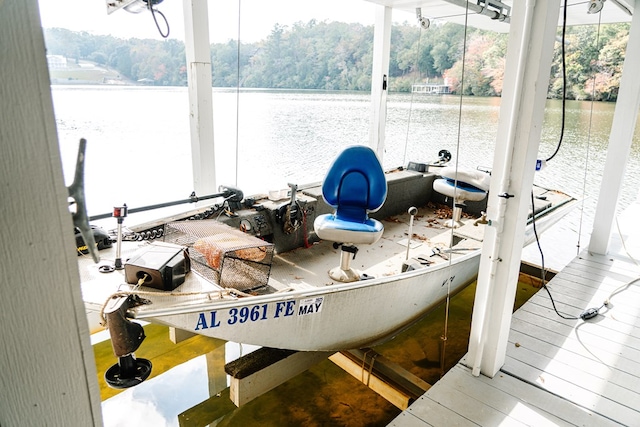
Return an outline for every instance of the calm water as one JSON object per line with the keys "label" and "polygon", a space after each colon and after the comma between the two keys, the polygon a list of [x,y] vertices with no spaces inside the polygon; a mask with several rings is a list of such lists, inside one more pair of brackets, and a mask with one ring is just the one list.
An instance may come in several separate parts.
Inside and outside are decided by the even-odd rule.
{"label": "calm water", "polygon": [[[192,190],[187,88],[105,87],[54,86],[52,91],[61,149],[66,176],[71,177],[77,142],[82,136],[88,140],[86,187],[90,215],[105,211],[124,202],[133,206],[187,197]],[[349,145],[367,143],[370,99],[366,93],[243,91],[238,98],[234,91],[214,90],[214,126],[216,145],[217,180],[219,184],[236,184],[247,194],[263,193],[291,182],[302,184],[321,180],[329,163],[342,148]],[[388,103],[387,147],[383,166],[389,168],[415,161],[427,162],[435,159],[440,148],[450,150],[462,166],[492,165],[500,98],[463,98],[460,114],[460,98],[453,96],[433,97],[391,94]],[[590,197],[597,197],[615,104],[568,101],[564,146],[551,164],[537,176],[536,183],[565,189],[575,195]],[[548,157],[553,151],[560,132],[560,101],[549,101],[541,142],[541,157]],[[636,134],[622,197],[625,202],[635,199],[639,182],[640,140]]]}
{"label": "calm water", "polygon": [[[186,198],[192,192],[187,88],[54,86],[52,92],[65,173],[68,178],[72,177],[78,140],[83,137],[89,141],[86,164],[86,196],[90,215],[108,212],[122,203],[135,207]],[[347,145],[368,143],[370,95],[365,93],[305,92],[254,90],[241,91],[239,97],[234,90],[214,89],[214,125],[218,184],[234,184],[250,195],[287,187],[288,182],[302,184],[321,181],[331,160]],[[391,94],[388,98],[387,147],[384,160],[386,169],[405,164],[409,161],[430,162],[442,148],[451,151],[460,165],[472,167],[492,165],[499,112],[500,98],[462,98],[455,96],[413,96],[409,94]],[[588,243],[600,184],[615,104],[568,101],[563,148],[547,168],[537,174],[535,182],[544,186],[562,189],[583,200],[583,205],[543,237],[556,239],[550,246],[557,251],[546,258],[551,267],[559,268]],[[636,132],[618,209],[636,199],[640,185],[640,133]],[[560,134],[561,102],[548,100],[539,158],[546,158],[553,152]],[[531,247],[525,251],[525,258],[536,262],[538,249]]]}
{"label": "calm water", "polygon": [[[79,138],[88,139],[86,184],[89,215],[111,211],[113,206],[125,203],[132,207],[186,198],[192,192],[187,88],[95,87],[57,86],[52,91],[65,176],[71,178]],[[329,163],[344,146],[368,142],[369,94],[359,93],[244,91],[238,96],[234,91],[214,90],[217,182],[237,185],[247,194],[263,193],[271,189],[284,188],[289,181],[302,184],[321,180]],[[390,168],[412,161],[428,162],[435,159],[440,149],[450,150],[461,166],[492,165],[500,102],[499,98],[463,98],[461,111],[459,97],[416,97],[409,94],[390,94],[388,106],[387,148],[383,166]],[[399,411],[327,361],[286,383],[267,396],[219,419],[217,425],[386,425]],[[553,249],[571,257],[575,255],[579,229],[587,236],[591,229],[615,104],[568,101],[564,146],[556,158],[536,176],[536,183],[562,189],[585,200],[583,206],[543,237],[551,239]],[[152,396],[170,388],[183,397],[168,399],[186,409],[198,405],[180,418],[180,425],[207,425],[231,409],[217,397],[208,398],[206,360],[180,367],[168,387],[137,388],[123,393],[121,400],[104,402],[106,425],[121,425],[117,407],[134,409],[153,425],[179,425],[174,410],[155,406],[159,400]],[[443,314],[442,308],[406,334],[377,350],[428,382],[438,380]],[[465,353],[474,292],[471,287],[453,299],[450,325],[451,336],[445,365],[451,366]],[[548,157],[553,151],[560,132],[560,102],[548,101],[539,157]],[[619,208],[636,199],[640,182],[640,141],[635,136]],[[537,248],[528,249],[528,258],[536,263]],[[556,258],[545,254],[548,264]],[[520,295],[531,291],[522,287]]]}

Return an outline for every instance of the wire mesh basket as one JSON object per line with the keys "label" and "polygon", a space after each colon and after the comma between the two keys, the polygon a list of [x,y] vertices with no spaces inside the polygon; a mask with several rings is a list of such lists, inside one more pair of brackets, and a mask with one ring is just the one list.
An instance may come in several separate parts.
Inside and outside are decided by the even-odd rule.
{"label": "wire mesh basket", "polygon": [[231,288],[243,291],[254,289],[267,285],[271,269],[273,254],[273,245],[258,238],[231,227],[216,220],[193,220],[168,223],[165,227],[164,241],[188,247],[191,255],[192,269],[210,281],[224,288]]}

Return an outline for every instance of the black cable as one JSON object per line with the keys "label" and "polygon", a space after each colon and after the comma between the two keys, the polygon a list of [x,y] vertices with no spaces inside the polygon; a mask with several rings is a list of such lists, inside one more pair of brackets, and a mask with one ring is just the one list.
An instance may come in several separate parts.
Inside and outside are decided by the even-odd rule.
{"label": "black cable", "polygon": [[567,17],[567,13],[568,1],[566,0],[565,1],[563,12],[563,20],[561,44],[562,66],[562,85],[563,83],[562,93],[561,126],[559,139],[555,150],[552,155],[544,161],[548,162],[554,158],[559,151],[563,141],[565,127],[566,105],[566,90],[567,85],[566,68],[566,53],[565,44]]}
{"label": "black cable", "polygon": [[[168,38],[170,31],[170,29],[168,21],[166,17],[162,12],[158,10],[153,8],[153,6],[154,2],[152,0],[148,0],[148,1],[147,5],[151,12],[156,26],[158,30],[160,35],[164,38]],[[155,14],[157,13],[163,18],[166,25],[166,30],[167,28],[166,34],[163,33],[161,29]]]}
{"label": "black cable", "polygon": [[535,221],[535,213],[534,194],[531,190],[531,202],[533,214],[532,217],[532,225],[536,241],[541,257],[541,274],[542,286],[546,291],[549,297],[554,310],[558,316],[566,320],[587,320],[592,318],[599,314],[599,310],[603,308],[607,303],[603,303],[599,308],[590,308],[581,313],[579,317],[569,316],[564,315],[558,311],[551,293],[546,284],[546,272],[544,260],[544,256],[537,231]]}

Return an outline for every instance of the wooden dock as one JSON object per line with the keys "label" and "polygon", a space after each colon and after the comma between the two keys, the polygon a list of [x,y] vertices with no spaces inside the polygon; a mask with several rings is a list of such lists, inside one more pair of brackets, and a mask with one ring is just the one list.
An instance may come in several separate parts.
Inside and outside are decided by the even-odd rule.
{"label": "wooden dock", "polygon": [[[554,312],[548,293],[543,288],[515,313],[512,322],[505,364],[494,378],[472,376],[463,359],[426,393],[388,425],[395,426],[481,426],[513,425],[542,426],[552,425],[573,426],[640,426],[640,268],[623,250],[620,239],[613,236],[611,255],[590,255],[586,251],[569,263],[548,285],[558,310],[567,317],[579,317],[586,309],[599,307],[610,298],[609,307],[600,308],[600,314],[589,320],[568,320],[560,317]],[[636,259],[640,259],[640,235],[625,238],[627,248]],[[630,220],[628,229],[633,230],[634,226]]]}

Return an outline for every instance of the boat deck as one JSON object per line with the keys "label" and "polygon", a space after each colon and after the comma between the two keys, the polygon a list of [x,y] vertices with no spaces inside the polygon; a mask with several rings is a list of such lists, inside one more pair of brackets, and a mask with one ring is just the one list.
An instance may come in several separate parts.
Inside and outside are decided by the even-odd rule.
{"label": "boat deck", "polygon": [[[274,254],[267,288],[250,291],[257,294],[326,286],[334,283],[327,272],[340,263],[340,249],[334,249],[331,241],[322,241],[311,244],[308,248],[300,248],[280,254]],[[433,254],[434,247],[446,251],[453,236],[451,229],[442,225],[452,210],[442,206],[429,205],[420,208],[414,219],[409,257],[421,256],[431,265],[444,262],[465,255],[468,249],[480,249],[484,226],[474,226],[474,218],[462,218],[465,225],[455,231],[458,253],[442,253],[441,257]],[[407,254],[407,250],[410,216],[406,213],[382,220],[385,230],[381,239],[373,245],[362,245],[352,263],[352,267],[371,277],[382,277],[400,273]],[[100,265],[113,265],[117,248],[115,244],[110,248],[100,251],[101,262],[95,265],[88,254],[79,258],[83,297],[90,316],[101,309],[105,301],[116,292],[132,290],[134,285],[127,285],[123,269],[106,274],[99,272]],[[208,298],[206,293],[220,291],[224,289],[199,274],[189,274],[185,283],[174,290],[171,295],[202,293],[202,298]],[[147,246],[154,241],[122,241],[121,257],[124,262],[142,248]],[[161,296],[164,292],[143,286],[141,290],[158,294],[157,304],[175,304],[175,300],[169,299],[163,301]],[[199,297],[190,295],[185,301],[196,302]]]}
{"label": "boat deck", "polygon": [[[453,258],[464,255],[467,249],[480,249],[485,226],[476,226],[471,218],[462,219],[465,225],[453,231],[441,224],[447,219],[443,217],[442,211],[451,213],[450,209],[437,208],[433,206],[420,207],[414,219],[411,242],[408,242],[410,216],[406,213],[383,219],[384,232],[379,241],[372,245],[361,245],[350,266],[371,277],[384,277],[401,273],[402,266],[407,257],[407,245],[410,244],[409,257],[421,257],[430,265],[449,261],[449,254],[443,252],[442,256],[434,255],[434,250],[448,250],[450,241],[456,236],[458,252],[451,254]],[[276,254],[273,261],[270,282],[280,288],[287,287],[326,286],[334,283],[328,274],[329,270],[340,264],[340,249],[334,249],[331,241],[321,241],[308,248],[300,248],[281,254]]]}
{"label": "boat deck", "polygon": [[[351,264],[353,268],[370,277],[380,278],[400,274],[407,257],[414,258],[412,265],[420,267],[446,263],[480,249],[485,227],[474,218],[462,216],[463,227],[452,230],[442,224],[451,217],[451,207],[429,203],[419,209],[413,220],[412,239],[408,243],[410,218],[408,213],[390,216],[382,220],[384,232],[380,240],[372,245],[361,245]],[[195,268],[197,251],[191,247],[192,269],[199,273],[206,273],[207,278],[202,274],[188,274],[185,282],[170,293],[144,286],[140,288],[147,299],[153,299],[155,309],[178,304],[189,305],[210,300],[211,296],[236,298],[227,294],[229,288],[256,295],[324,287],[335,283],[329,276],[328,271],[340,264],[340,249],[335,249],[330,241],[319,241],[304,247],[275,254],[270,265],[267,284],[248,290],[225,283],[220,286],[211,278],[211,272],[202,259]],[[79,259],[83,297],[93,329],[97,329],[97,313],[114,293],[131,291],[134,286],[126,283],[124,270],[117,270],[107,274],[100,272],[100,265],[114,265],[116,244],[100,252],[103,261],[95,265],[88,254]],[[536,188],[536,194],[540,197],[536,211],[564,202],[570,198],[562,193]],[[139,250],[148,246],[152,241],[122,241],[121,259],[124,263]],[[407,244],[411,249],[407,255]],[[179,224],[192,223],[188,221]]]}
{"label": "boat deck", "polygon": [[[600,315],[588,321],[562,319],[553,311],[548,294],[542,289],[515,313],[512,322],[505,364],[494,378],[472,376],[463,359],[425,394],[388,425],[395,426],[441,426],[550,425],[585,426],[640,425],[640,282],[625,286],[639,277],[640,268],[626,252],[619,237],[613,235],[609,256],[592,255],[585,251],[566,266],[548,285],[559,311],[566,316],[577,316],[588,308],[597,307],[610,298],[610,307],[600,310]],[[633,221],[640,213],[640,206],[636,202],[619,221],[623,230],[634,230]],[[626,249],[636,258],[640,258],[640,236],[636,229],[635,234],[624,236]]]}

